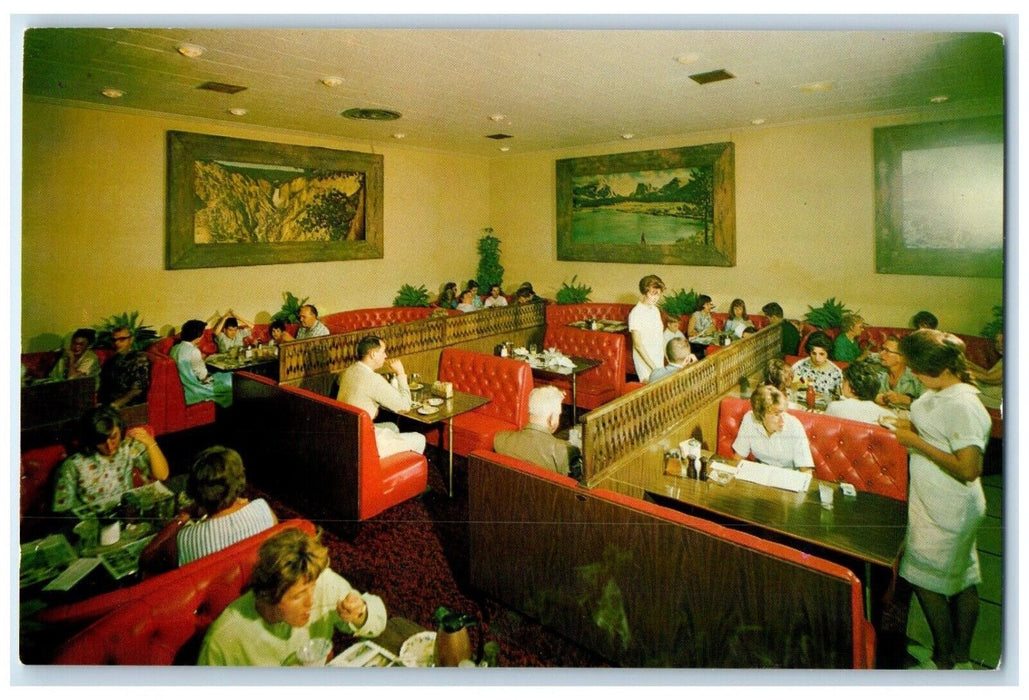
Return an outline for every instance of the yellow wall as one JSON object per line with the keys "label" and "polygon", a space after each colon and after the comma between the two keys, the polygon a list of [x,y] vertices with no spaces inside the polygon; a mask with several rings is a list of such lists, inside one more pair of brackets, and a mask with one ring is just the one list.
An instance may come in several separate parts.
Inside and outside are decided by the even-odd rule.
{"label": "yellow wall", "polygon": [[[779,301],[788,317],[798,318],[830,297],[843,301],[850,310],[860,311],[870,325],[906,327],[914,312],[923,308],[933,311],[948,330],[976,334],[991,317],[993,305],[1002,303],[1003,280],[875,274],[872,128],[895,122],[856,120],[703,134],[600,145],[588,149],[553,151],[490,161],[491,218],[502,241],[524,236],[534,242],[531,246],[504,245],[503,263],[508,270],[528,270],[538,293],[552,298],[563,282],[570,282],[573,275],[593,288],[592,300],[633,302],[638,298],[637,283],[644,274],[658,274],[671,289],[686,288],[709,294],[724,312],[733,298],[744,298],[750,313],[759,313],[764,302]],[[592,263],[556,260],[555,159],[694,145],[727,141],[734,142],[737,239],[737,265],[731,268],[640,264]]]}
{"label": "yellow wall", "polygon": [[[914,311],[927,307],[952,331],[976,333],[1002,298],[1002,280],[874,274],[871,128],[888,122],[861,120],[712,133],[600,145],[591,148],[485,159],[401,148],[392,143],[369,144],[221,124],[27,102],[23,114],[22,351],[52,349],[73,329],[126,310],[139,310],[145,322],[164,332],[190,318],[208,319],[230,307],[243,317],[261,323],[279,308],[283,290],[310,297],[323,314],[346,309],[389,305],[401,283],[424,284],[434,293],[446,279],[461,283],[477,271],[476,243],[484,226],[493,226],[499,236],[507,290],[528,279],[548,298],[573,276],[593,287],[593,300],[632,302],[639,277],[656,272],[673,289],[684,287],[712,295],[722,311],[739,295],[754,314],[766,300],[779,300],[788,316],[797,317],[832,296],[861,311],[870,325],[905,325]],[[165,131],[180,130],[384,154],[384,200],[385,258],[377,260],[170,271],[164,269]],[[554,159],[730,141],[736,143],[737,265],[733,268],[566,262],[556,261]]]}
{"label": "yellow wall", "polygon": [[460,282],[474,276],[478,262],[476,243],[488,221],[488,168],[486,159],[395,148],[392,144],[375,144],[374,151],[384,155],[384,259],[376,260],[185,270],[164,270],[165,131],[178,130],[368,152],[371,145],[287,132],[247,129],[211,123],[30,103],[25,104],[23,127],[22,351],[56,348],[65,334],[123,311],[139,310],[144,322],[164,332],[191,318],[207,319],[230,308],[249,321],[264,322],[281,307],[283,291],[309,297],[322,314],[353,308],[389,306],[402,283],[423,284],[435,295],[445,278]]}

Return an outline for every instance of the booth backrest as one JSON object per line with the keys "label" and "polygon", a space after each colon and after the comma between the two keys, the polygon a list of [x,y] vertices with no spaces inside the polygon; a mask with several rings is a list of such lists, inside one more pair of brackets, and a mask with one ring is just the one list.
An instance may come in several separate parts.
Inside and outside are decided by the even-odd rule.
{"label": "booth backrest", "polygon": [[328,327],[331,333],[342,333],[385,326],[391,324],[408,322],[427,318],[435,309],[428,307],[384,307],[380,308],[357,309],[327,314],[320,317],[321,322]]}
{"label": "booth backrest", "polygon": [[21,519],[25,521],[49,513],[52,498],[53,485],[52,481],[55,470],[68,456],[64,445],[52,445],[28,450],[21,454],[20,477],[20,499]]}
{"label": "booth backrest", "polygon": [[[980,366],[986,368],[992,367],[1000,357],[995,348],[993,338],[955,333],[965,343],[967,359]],[[913,332],[912,328],[866,326],[859,339],[859,343],[863,346],[869,342],[874,343],[876,348],[880,348],[887,337],[891,335],[901,338]],[[805,323],[801,333],[801,339],[797,354],[801,357],[808,355],[804,345],[809,335],[815,331],[822,330]],[[834,340],[841,330],[835,328],[823,330]]]}
{"label": "booth backrest", "polygon": [[298,528],[314,536],[316,527],[308,520],[289,520],[218,552],[129,588],[80,604],[80,613],[101,614],[94,623],[69,639],[57,651],[53,663],[75,665],[194,665],[204,633],[225,607],[245,591],[261,545],[271,536],[287,529]]}
{"label": "booth backrest", "polygon": [[603,489],[585,490],[571,480],[515,459],[488,452],[474,452],[469,461],[470,578],[475,587],[534,618],[619,665],[629,667],[747,668],[765,666],[784,668],[869,668],[874,662],[874,630],[863,616],[862,585],[850,570],[810,554],[705,520]]}
{"label": "booth backrest", "polygon": [[441,381],[452,382],[455,389],[491,399],[490,403],[477,408],[472,413],[505,421],[520,429],[528,425],[528,396],[534,386],[530,366],[523,361],[448,347],[441,352],[437,377]]}
{"label": "booth backrest", "polygon": [[[577,379],[577,394],[579,406],[591,409],[615,399],[626,392],[625,340],[623,335],[580,329],[564,325],[556,326],[548,324],[545,334],[544,347],[555,347],[564,354],[602,360],[603,364],[580,375]],[[548,380],[536,380],[540,383],[552,383],[567,389],[567,380]],[[567,395],[565,400],[570,401],[571,397]]]}
{"label": "booth backrest", "polygon": [[423,492],[427,484],[427,462],[424,456],[413,452],[402,452],[380,460],[370,417],[364,411],[305,389],[277,384],[270,379],[247,372],[237,372],[233,382],[234,404],[228,423],[234,447],[243,457],[249,480],[290,506],[314,517],[353,521],[368,519],[389,507]]}
{"label": "booth backrest", "polygon": [[[856,489],[875,493],[903,501],[907,500],[908,469],[907,452],[890,431],[881,426],[803,411],[789,410],[801,421],[809,440],[815,465],[815,476],[819,479],[832,482],[843,481],[853,484]],[[718,440],[718,454],[729,457],[734,454],[732,446],[743,418],[751,408],[750,401],[729,397],[722,400],[719,405]]]}
{"label": "booth backrest", "polygon": [[615,303],[598,303],[589,302],[574,304],[550,304],[546,306],[545,313],[547,326],[564,326],[574,322],[590,319],[619,321],[627,323],[629,314],[635,304]]}

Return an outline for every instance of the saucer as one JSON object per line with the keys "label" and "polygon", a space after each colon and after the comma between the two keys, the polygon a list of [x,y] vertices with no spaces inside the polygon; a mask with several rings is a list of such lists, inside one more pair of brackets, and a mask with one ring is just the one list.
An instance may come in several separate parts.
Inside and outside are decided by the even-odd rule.
{"label": "saucer", "polygon": [[433,406],[423,406],[417,409],[417,413],[424,415],[431,415],[439,412],[440,408]]}
{"label": "saucer", "polygon": [[427,402],[430,406],[437,407],[443,404],[445,400],[438,397],[428,398]]}

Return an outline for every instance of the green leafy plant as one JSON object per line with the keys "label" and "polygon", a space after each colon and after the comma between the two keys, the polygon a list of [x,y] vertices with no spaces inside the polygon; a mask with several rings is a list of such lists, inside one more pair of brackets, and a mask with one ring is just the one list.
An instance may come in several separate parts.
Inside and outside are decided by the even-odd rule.
{"label": "green leafy plant", "polygon": [[500,264],[500,239],[493,235],[492,227],[482,229],[484,235],[479,240],[477,246],[479,257],[479,263],[476,275],[476,280],[479,284],[481,293],[486,293],[492,285],[502,285],[504,269]]}
{"label": "green leafy plant", "polygon": [[589,295],[592,291],[592,287],[585,284],[576,284],[577,276],[574,275],[570,283],[562,282],[562,286],[558,291],[556,295],[556,304],[567,304],[584,303],[589,301]]}
{"label": "green leafy plant", "polygon": [[809,305],[809,311],[804,315],[804,321],[821,329],[840,328],[842,325],[843,317],[848,314],[855,313],[847,309],[842,301],[838,301],[833,297],[825,301],[821,307],[816,308]]}
{"label": "green leafy plant", "polygon": [[664,296],[658,303],[659,308],[669,317],[679,317],[691,314],[696,310],[696,299],[697,295],[692,288],[688,291],[683,288]]}
{"label": "green leafy plant", "polygon": [[464,628],[473,626],[477,624],[477,620],[473,616],[463,613],[452,612],[444,606],[439,606],[434,613],[434,618],[439,628],[446,632],[452,633]]}
{"label": "green leafy plant", "polygon": [[93,328],[97,331],[96,347],[105,348],[114,348],[112,337],[113,331],[118,328],[125,328],[131,332],[133,339],[133,349],[141,350],[158,340],[157,332],[150,326],[143,324],[138,312],[134,311],[115,315],[105,318]]}
{"label": "green leafy plant", "polygon": [[428,307],[430,304],[430,296],[427,288],[423,285],[416,288],[408,284],[403,284],[399,290],[393,301],[393,306],[398,307]]}
{"label": "green leafy plant", "polygon": [[996,305],[992,307],[992,319],[981,328],[981,335],[988,338],[994,338],[997,334],[1002,332],[1004,328],[1004,311],[1002,305]]}
{"label": "green leafy plant", "polygon": [[287,323],[296,324],[300,323],[299,313],[303,305],[307,303],[308,297],[300,299],[288,291],[283,293],[284,301],[281,309],[272,316],[272,320],[281,320]]}

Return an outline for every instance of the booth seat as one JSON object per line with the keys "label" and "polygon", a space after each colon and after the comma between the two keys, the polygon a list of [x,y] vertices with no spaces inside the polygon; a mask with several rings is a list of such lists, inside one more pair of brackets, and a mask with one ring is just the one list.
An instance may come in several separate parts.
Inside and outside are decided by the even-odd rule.
{"label": "booth seat", "polygon": [[190,405],[186,405],[184,392],[175,361],[170,356],[170,350],[179,340],[174,337],[166,337],[149,346],[146,350],[151,362],[151,384],[148,395],[149,419],[156,436],[213,423],[215,419],[215,402],[205,401]]}
{"label": "booth seat", "polygon": [[[591,319],[619,321],[628,324],[628,316],[635,304],[615,303],[600,303],[588,302],[579,304],[548,304],[545,309],[547,328],[565,326],[573,322]],[[625,372],[635,375],[635,368],[632,356],[632,346],[631,337],[627,330],[621,333],[608,333],[604,331],[593,331],[615,336],[620,338],[622,343],[622,352],[624,356],[623,365]]]}
{"label": "booth seat", "polygon": [[[382,307],[378,308],[356,309],[328,314],[320,317],[321,322],[334,334],[349,332],[424,319],[431,315],[435,309],[428,307]],[[456,310],[448,310],[448,313],[459,314]]]}
{"label": "booth seat", "polygon": [[865,616],[861,582],[849,569],[793,548],[652,503],[601,488],[586,490],[570,478],[520,460],[486,451],[476,451],[469,460],[470,583],[492,597],[527,614],[617,664],[627,667],[750,667],[873,668],[875,656],[875,630]]}
{"label": "booth seat", "polygon": [[379,458],[371,419],[365,411],[305,389],[278,384],[267,378],[242,370],[235,375],[233,387],[234,407],[226,422],[233,445],[240,453],[247,467],[248,480],[294,508],[317,517],[345,521],[366,520],[399,503],[422,494],[427,488],[428,465],[424,456],[408,450],[385,458]]}
{"label": "booth seat", "polygon": [[[544,348],[555,347],[564,354],[602,360],[602,364],[577,376],[577,401],[579,406],[588,409],[593,409],[620,396],[641,384],[626,382],[624,339],[623,335],[580,329],[564,325],[546,325]],[[551,384],[565,390],[565,403],[571,403],[570,381],[565,378],[535,378],[537,384]]]}
{"label": "booth seat", "polygon": [[53,663],[65,665],[195,665],[200,643],[208,627],[227,606],[245,591],[261,545],[271,536],[290,528],[298,528],[314,536],[316,527],[307,520],[297,519],[284,522],[211,555],[131,587],[73,605],[50,610],[47,621],[53,623],[96,619],[93,623],[67,640],[56,652]]}
{"label": "booth seat", "polygon": [[[844,419],[819,413],[790,410],[801,422],[808,437],[815,466],[815,475],[818,479],[833,482],[844,481],[853,484],[856,489],[875,493],[902,501],[907,501],[908,469],[907,451],[889,430],[878,425]],[[749,400],[729,397],[720,401],[717,437],[717,453],[728,458],[734,455],[732,447],[743,418],[751,408]]]}
{"label": "booth seat", "polygon": [[[990,368],[1000,357],[995,348],[993,339],[968,334],[954,333],[965,342],[967,359],[983,368]],[[859,337],[859,343],[863,346],[869,342],[873,342],[876,348],[880,348],[888,336],[892,335],[901,338],[913,332],[911,328],[867,326]],[[808,354],[804,346],[807,339],[812,333],[820,330],[826,333],[834,340],[840,332],[839,328],[819,329],[805,322],[801,332],[801,338],[798,350],[799,357],[803,357]]]}
{"label": "booth seat", "polygon": [[[490,402],[478,408],[453,418],[453,452],[465,456],[475,449],[491,449],[496,432],[523,429],[528,423],[528,408],[529,394],[534,386],[530,366],[523,361],[448,347],[441,352],[437,377],[439,381],[451,382],[455,390],[489,398]],[[440,442],[438,432],[430,431],[426,436],[428,443],[436,445]],[[449,449],[448,439],[445,433],[443,447]]]}

